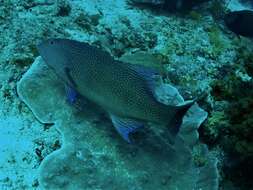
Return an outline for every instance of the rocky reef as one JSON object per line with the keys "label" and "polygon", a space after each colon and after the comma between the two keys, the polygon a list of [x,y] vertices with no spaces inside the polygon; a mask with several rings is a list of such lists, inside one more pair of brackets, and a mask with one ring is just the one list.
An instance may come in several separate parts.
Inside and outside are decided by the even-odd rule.
{"label": "rocky reef", "polygon": [[252,167],[253,146],[252,138],[253,131],[252,124],[252,71],[251,69],[253,61],[252,60],[252,47],[242,44],[238,44],[238,49],[236,58],[234,64],[227,67],[220,68],[216,74],[216,79],[211,83],[212,89],[211,93],[214,98],[214,103],[213,108],[207,123],[202,128],[203,139],[211,146],[218,144],[227,153],[226,162],[224,166],[224,175],[230,176],[231,180],[238,180],[240,175],[246,176],[239,181],[243,184],[243,188],[247,189],[252,187],[250,180],[252,175],[248,168]]}
{"label": "rocky reef", "polygon": [[188,11],[195,6],[199,5],[202,3],[209,1],[210,0],[196,0],[192,1],[186,0],[130,0],[131,3],[142,5],[149,5],[155,7],[159,7],[163,9],[164,10],[172,12],[181,11]]}
{"label": "rocky reef", "polygon": [[[0,2],[0,90],[0,140],[0,179],[0,189],[22,189],[59,188],[68,187],[77,188],[85,183],[90,189],[107,187],[108,184],[121,185],[123,189],[131,185],[133,189],[137,187],[152,188],[158,186],[164,188],[183,185],[200,185],[201,177],[216,178],[204,175],[209,166],[215,171],[213,156],[217,158],[219,171],[220,189],[253,189],[251,170],[252,166],[252,80],[253,74],[252,61],[253,44],[251,39],[239,38],[226,28],[221,20],[224,11],[247,8],[252,8],[249,1],[219,1],[215,0],[201,1],[181,14],[181,9],[174,10],[164,9],[165,1],[124,1],[120,0],[70,1],[65,0],[55,1],[5,0]],[[106,50],[116,59],[157,68],[161,73],[163,83],[174,85],[185,99],[191,99],[205,93],[205,97],[200,100],[199,104],[206,112],[196,107],[195,114],[199,113],[200,117],[195,126],[194,146],[184,145],[179,139],[176,151],[166,144],[166,134],[151,124],[147,127],[147,131],[142,131],[134,136],[136,145],[125,145],[111,125],[111,123],[100,109],[93,106],[91,110],[80,112],[66,103],[62,85],[50,70],[39,60],[36,46],[41,40],[53,37],[73,39],[86,42]],[[208,144],[209,153],[204,145],[196,141],[197,128],[202,143]],[[147,6],[138,6],[138,2],[150,4]],[[55,168],[56,162],[62,163],[61,167]],[[184,170],[185,176],[175,172]],[[216,180],[207,182],[216,186]],[[188,163],[179,154],[189,159]],[[70,179],[79,186],[74,187]],[[65,177],[60,179],[58,174]],[[164,92],[158,91],[161,96]],[[169,171],[167,176],[165,169]],[[122,174],[120,178],[115,177]]]}

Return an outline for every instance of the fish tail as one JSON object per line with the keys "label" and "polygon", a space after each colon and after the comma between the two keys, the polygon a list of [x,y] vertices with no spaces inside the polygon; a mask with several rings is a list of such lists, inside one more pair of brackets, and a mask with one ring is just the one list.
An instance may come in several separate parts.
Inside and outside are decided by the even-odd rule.
{"label": "fish tail", "polygon": [[168,127],[170,131],[170,135],[171,133],[172,137],[175,137],[178,133],[180,129],[183,119],[183,118],[186,113],[195,102],[197,100],[193,100],[185,102],[185,104],[178,106],[177,105],[174,109],[174,114],[175,112],[174,116],[168,124]]}

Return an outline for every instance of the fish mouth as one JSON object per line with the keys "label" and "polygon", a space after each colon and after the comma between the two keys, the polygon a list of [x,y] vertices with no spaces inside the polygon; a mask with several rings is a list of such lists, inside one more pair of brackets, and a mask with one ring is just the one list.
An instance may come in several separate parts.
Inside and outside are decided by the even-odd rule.
{"label": "fish mouth", "polygon": [[42,40],[41,42],[37,44],[37,48],[38,50],[42,48],[44,46],[48,44],[49,46],[50,44],[53,45],[56,39],[45,39],[47,40]]}
{"label": "fish mouth", "polygon": [[45,41],[43,41],[41,42],[36,45],[36,47],[40,55],[42,56],[43,52],[42,54],[43,50],[42,52],[43,48],[43,47],[45,43]]}
{"label": "fish mouth", "polygon": [[46,39],[48,40],[44,40],[39,43],[38,43],[36,47],[39,53],[42,57],[45,57],[48,52],[49,54],[48,48],[50,48],[50,45],[53,44],[54,39]]}
{"label": "fish mouth", "polygon": [[48,43],[46,39],[45,41],[43,41],[37,44],[36,47],[38,51],[39,54],[43,60],[48,66],[50,62],[49,63],[50,58],[49,56],[50,50],[48,49],[48,45],[47,45]]}

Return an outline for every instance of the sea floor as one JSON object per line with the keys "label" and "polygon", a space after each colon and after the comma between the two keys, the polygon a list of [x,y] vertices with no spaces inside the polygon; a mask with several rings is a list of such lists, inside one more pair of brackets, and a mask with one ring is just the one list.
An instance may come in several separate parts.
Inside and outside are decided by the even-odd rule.
{"label": "sea floor", "polygon": [[[43,159],[51,153],[61,147],[62,138],[58,130],[52,125],[40,123],[34,116],[31,110],[19,98],[17,92],[17,83],[29,68],[38,55],[35,45],[44,39],[53,37],[62,38],[69,38],[88,42],[104,48],[117,58],[125,54],[140,52],[147,52],[158,55],[159,59],[158,64],[167,70],[169,76],[165,81],[175,83],[184,97],[190,98],[200,91],[210,91],[210,84],[214,80],[215,74],[220,68],[233,64],[236,56],[236,46],[234,42],[238,40],[217,21],[213,20],[209,13],[205,13],[205,8],[201,7],[200,12],[196,12],[189,16],[170,14],[163,11],[136,7],[120,0],[100,0],[88,1],[84,0],[62,1],[32,1],[2,0],[0,4],[0,105],[0,190],[41,189],[38,180],[38,168]],[[228,181],[222,189],[233,189],[233,183]],[[246,44],[252,48],[248,39],[242,39],[242,43]],[[153,62],[153,58],[145,54],[144,58],[151,59],[146,62]],[[237,75],[243,78],[247,77],[245,72]],[[214,149],[221,151],[216,155],[223,155],[222,149]],[[218,158],[220,166],[223,158]]]}

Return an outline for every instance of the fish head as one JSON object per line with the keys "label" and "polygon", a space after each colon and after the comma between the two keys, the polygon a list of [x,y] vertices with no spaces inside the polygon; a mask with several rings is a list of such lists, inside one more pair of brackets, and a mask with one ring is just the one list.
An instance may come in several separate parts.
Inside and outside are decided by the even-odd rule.
{"label": "fish head", "polygon": [[49,39],[47,40],[46,40],[37,45],[37,48],[41,56],[45,62],[50,68],[54,70],[54,71],[58,76],[60,78],[64,80],[65,82],[70,83],[67,75],[66,72],[70,67],[71,66],[71,62],[69,59],[65,46],[63,46],[62,39]]}
{"label": "fish head", "polygon": [[55,70],[59,70],[61,68],[67,67],[68,62],[66,54],[64,51],[63,47],[61,45],[60,39],[50,39],[45,41],[44,41],[37,46],[37,48],[44,61],[45,61],[47,65]]}

